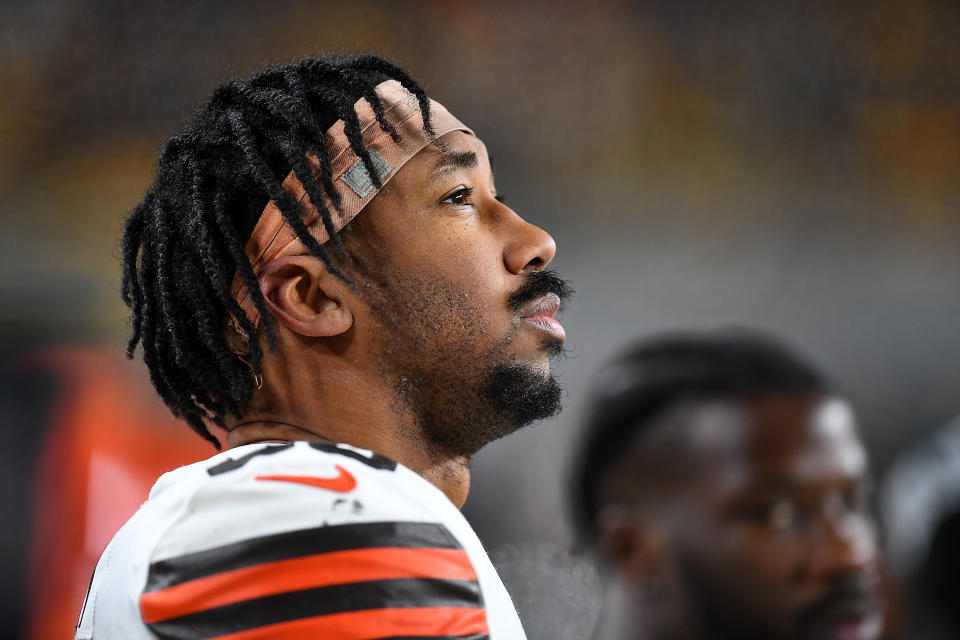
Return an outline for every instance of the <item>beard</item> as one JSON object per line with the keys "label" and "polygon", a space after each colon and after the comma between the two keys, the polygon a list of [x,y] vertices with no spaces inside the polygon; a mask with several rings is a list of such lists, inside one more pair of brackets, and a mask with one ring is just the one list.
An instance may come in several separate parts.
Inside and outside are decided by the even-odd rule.
{"label": "beard", "polygon": [[[454,283],[440,279],[425,280],[372,277],[363,283],[365,296],[380,321],[376,338],[380,355],[379,373],[391,381],[395,391],[394,412],[405,417],[400,428],[421,450],[445,456],[472,456],[484,446],[536,421],[556,415],[561,410],[562,388],[550,372],[516,360],[509,349],[523,321],[518,317],[497,341],[482,302]],[[532,274],[507,302],[509,310],[552,291],[564,300],[572,294],[566,283],[547,271]],[[540,346],[550,356],[563,352],[562,342],[546,339]]]}
{"label": "beard", "polygon": [[828,585],[815,601],[804,604],[789,604],[788,586],[783,584],[784,596],[778,604],[775,600],[756,598],[758,590],[770,596],[777,594],[777,587],[752,585],[739,576],[726,572],[721,574],[700,565],[694,560],[682,556],[678,565],[681,581],[685,587],[687,609],[684,617],[695,625],[696,630],[690,637],[718,640],[805,640],[824,637],[829,624],[849,614],[881,616],[882,606],[873,580],[864,576],[851,576],[838,578]]}
{"label": "beard", "polygon": [[422,377],[418,396],[432,398],[430,402],[419,403],[418,412],[420,428],[432,449],[449,456],[472,456],[488,443],[508,435],[536,421],[555,416],[561,409],[562,388],[550,373],[541,372],[530,366],[510,363],[491,364],[486,372],[477,372],[474,389],[461,389],[454,393],[447,393],[449,379],[440,383]]}

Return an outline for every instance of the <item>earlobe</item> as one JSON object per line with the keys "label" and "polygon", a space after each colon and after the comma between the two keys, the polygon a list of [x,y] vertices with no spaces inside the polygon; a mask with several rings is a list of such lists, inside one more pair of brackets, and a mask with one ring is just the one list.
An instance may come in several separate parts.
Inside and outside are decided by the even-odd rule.
{"label": "earlobe", "polygon": [[261,268],[258,280],[269,310],[276,320],[296,333],[310,337],[332,337],[346,332],[353,324],[354,320],[348,292],[349,286],[337,277],[329,273],[321,260],[311,255],[281,257],[266,264]]}

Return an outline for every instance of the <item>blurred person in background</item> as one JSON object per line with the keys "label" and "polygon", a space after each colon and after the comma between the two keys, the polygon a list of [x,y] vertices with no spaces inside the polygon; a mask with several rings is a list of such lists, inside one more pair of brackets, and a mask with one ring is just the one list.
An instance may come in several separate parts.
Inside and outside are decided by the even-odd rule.
{"label": "blurred person in background", "polygon": [[627,637],[648,640],[875,640],[882,635],[884,612],[877,538],[868,500],[870,481],[867,456],[859,438],[852,408],[811,365],[772,338],[750,332],[671,334],[633,344],[604,371],[586,420],[588,428],[574,478],[574,508],[582,535],[626,585],[629,614]]}
{"label": "blurred person in background", "polygon": [[884,479],[880,504],[887,535],[886,546],[891,569],[902,584],[907,603],[906,636],[912,640],[946,640],[960,638],[960,512],[960,419],[957,419],[899,457]]}
{"label": "blurred person in background", "polygon": [[172,412],[215,445],[211,426],[223,427],[229,451],[163,475],[145,504],[116,535],[97,564],[76,638],[286,638],[489,637],[512,640],[525,637],[515,609],[481,544],[460,511],[470,486],[469,459],[487,443],[560,410],[560,391],[549,362],[562,348],[565,333],[554,317],[569,288],[546,267],[555,253],[554,239],[507,208],[496,191],[487,150],[478,136],[425,94],[407,72],[378,56],[306,58],[223,84],[160,154],[155,182],[125,223],[122,295],[132,311],[131,357],[139,343],[154,386]]}

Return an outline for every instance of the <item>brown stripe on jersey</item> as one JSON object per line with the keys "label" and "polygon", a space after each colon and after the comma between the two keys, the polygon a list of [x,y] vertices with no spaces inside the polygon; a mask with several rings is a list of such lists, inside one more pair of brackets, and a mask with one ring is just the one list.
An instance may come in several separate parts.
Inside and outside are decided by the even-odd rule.
{"label": "brown stripe on jersey", "polygon": [[489,634],[485,613],[482,609],[464,608],[406,608],[402,609],[378,609],[350,612],[296,620],[218,636],[216,640],[303,640],[307,638],[346,640],[398,640],[402,638],[427,640],[488,640]]}
{"label": "brown stripe on jersey", "polygon": [[373,548],[332,552],[262,564],[220,573],[171,586],[165,589],[144,593],[140,598],[140,612],[144,622],[151,623],[225,605],[275,594],[347,583],[406,578],[430,578],[476,581],[477,576],[465,551],[447,549]]}
{"label": "brown stripe on jersey", "polygon": [[[395,579],[353,583],[296,591],[249,600],[149,624],[150,630],[163,640],[205,640],[298,620],[351,612],[381,609],[436,608],[454,610],[483,609],[478,582],[474,581],[431,579]],[[486,628],[469,630],[473,632],[485,632]],[[394,632],[380,637],[397,636]],[[450,633],[441,629],[441,636]]]}
{"label": "brown stripe on jersey", "polygon": [[250,539],[155,562],[150,565],[145,592],[155,591],[188,581],[241,568],[298,557],[343,550],[380,547],[453,549],[462,550],[461,546],[443,525],[436,523],[398,522],[375,522],[369,523],[338,525],[284,532]]}

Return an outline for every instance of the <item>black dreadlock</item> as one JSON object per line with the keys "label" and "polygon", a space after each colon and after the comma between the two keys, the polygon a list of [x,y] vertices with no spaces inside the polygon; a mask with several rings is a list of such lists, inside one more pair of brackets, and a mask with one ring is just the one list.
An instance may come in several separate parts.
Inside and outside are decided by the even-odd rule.
{"label": "black dreadlock", "polygon": [[[322,194],[326,193],[339,211],[341,201],[334,187],[325,131],[342,118],[348,140],[377,187],[382,186],[369,152],[365,149],[354,104],[361,96],[370,103],[380,128],[398,142],[400,134],[386,121],[384,108],[373,88],[382,81],[394,78],[417,98],[427,135],[433,137],[427,94],[405,70],[374,54],[348,57],[305,58],[294,64],[269,67],[246,80],[230,80],[217,87],[211,99],[161,151],[154,183],[126,221],[122,241],[122,298],[131,310],[132,332],[126,351],[131,359],[139,342],[153,384],[174,415],[184,418],[193,430],[219,448],[205,421],[211,420],[222,426],[227,413],[239,416],[253,393],[255,380],[262,372],[262,352],[252,320],[229,293],[234,274],[239,273],[260,316],[269,349],[276,348],[276,337],[256,276],[243,249],[267,201],[273,200],[301,241],[334,274],[349,282],[329,251],[346,254]],[[303,207],[281,185],[291,169],[303,185],[331,238],[327,245],[319,244],[302,221]],[[228,313],[249,337],[248,363],[231,349],[223,332]],[[320,175],[316,180],[306,159],[312,153],[319,159]]]}

